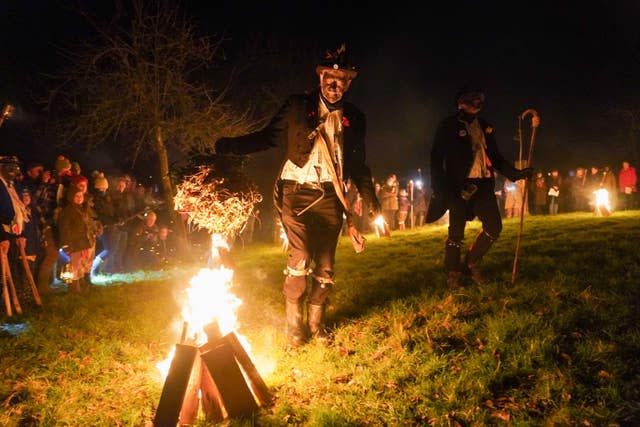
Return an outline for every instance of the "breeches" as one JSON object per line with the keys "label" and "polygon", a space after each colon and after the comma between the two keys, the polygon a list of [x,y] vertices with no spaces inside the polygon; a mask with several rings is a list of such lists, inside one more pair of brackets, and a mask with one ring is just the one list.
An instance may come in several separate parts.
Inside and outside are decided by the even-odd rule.
{"label": "breeches", "polygon": [[288,300],[295,301],[302,297],[306,290],[306,276],[312,263],[314,280],[312,286],[310,300],[325,299],[333,282],[333,268],[335,260],[335,253],[343,221],[343,208],[332,186],[325,185],[322,190],[308,187],[304,185],[285,183],[282,190],[282,220],[289,244],[289,254],[287,262],[287,276],[284,283],[284,293]]}
{"label": "breeches", "polygon": [[499,209],[494,192],[494,181],[491,179],[476,179],[468,181],[478,186],[478,189],[468,201],[464,200],[457,194],[450,203],[448,236],[449,240],[459,243],[463,242],[466,220],[476,217],[481,221],[484,232],[490,236],[495,241],[502,231],[502,221]]}

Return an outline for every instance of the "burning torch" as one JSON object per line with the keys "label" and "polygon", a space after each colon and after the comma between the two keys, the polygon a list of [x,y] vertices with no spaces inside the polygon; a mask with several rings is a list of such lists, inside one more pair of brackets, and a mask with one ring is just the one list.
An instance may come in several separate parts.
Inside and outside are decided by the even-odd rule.
{"label": "burning torch", "polygon": [[6,104],[4,108],[0,117],[0,127],[3,125],[4,121],[12,115],[14,109],[13,105],[10,104]]}

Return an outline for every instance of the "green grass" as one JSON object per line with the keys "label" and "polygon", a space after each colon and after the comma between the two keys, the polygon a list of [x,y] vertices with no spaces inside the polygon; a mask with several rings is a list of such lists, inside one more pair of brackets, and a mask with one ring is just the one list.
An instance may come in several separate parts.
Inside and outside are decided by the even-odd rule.
{"label": "green grass", "polygon": [[[225,425],[391,426],[402,425],[467,426],[490,425],[538,426],[543,425],[622,426],[640,425],[640,290],[640,211],[630,211],[597,218],[588,213],[526,218],[515,284],[510,281],[519,219],[506,219],[503,234],[482,263],[490,282],[480,287],[471,285],[455,291],[447,288],[441,260],[447,226],[431,226],[395,233],[388,239],[369,235],[365,252],[355,255],[347,239],[341,239],[337,254],[336,283],[327,315],[335,339],[328,349],[312,342],[296,352],[285,352],[282,272],[286,257],[279,245],[260,244],[232,251],[235,275],[233,292],[244,301],[238,312],[240,333],[251,342],[253,357],[274,397],[273,404],[250,417],[224,421]],[[0,426],[150,426],[164,384],[154,367],[179,340],[180,295],[198,266],[161,276],[101,286],[82,296],[59,294],[46,297],[42,308],[27,305],[23,316],[2,319],[6,323],[25,323],[29,330],[18,334],[0,333]],[[470,244],[481,226],[475,221],[468,224],[465,244]]]}

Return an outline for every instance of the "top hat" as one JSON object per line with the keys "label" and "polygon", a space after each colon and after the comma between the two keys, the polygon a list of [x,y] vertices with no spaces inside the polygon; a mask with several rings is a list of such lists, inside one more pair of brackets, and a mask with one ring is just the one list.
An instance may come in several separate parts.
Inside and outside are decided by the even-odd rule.
{"label": "top hat", "polygon": [[0,155],[0,164],[19,164],[20,162],[17,156],[13,155]]}
{"label": "top hat", "polygon": [[333,51],[327,50],[318,64],[316,68],[316,72],[319,76],[323,70],[339,70],[344,72],[350,80],[355,79],[357,75],[356,67],[352,64],[351,59],[347,56],[344,42],[339,48]]}

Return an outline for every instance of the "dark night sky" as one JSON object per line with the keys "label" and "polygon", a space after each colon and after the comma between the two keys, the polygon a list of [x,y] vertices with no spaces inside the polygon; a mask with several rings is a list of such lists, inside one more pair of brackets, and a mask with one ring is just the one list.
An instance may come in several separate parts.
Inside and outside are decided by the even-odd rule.
{"label": "dark night sky", "polygon": [[[357,60],[360,73],[347,96],[368,115],[368,159],[375,176],[381,178],[393,171],[403,178],[427,163],[426,155],[437,121],[453,111],[453,95],[463,83],[471,82],[485,88],[488,102],[484,114],[495,126],[499,145],[507,158],[516,159],[518,144],[512,138],[517,133],[518,115],[527,108],[535,108],[543,121],[537,135],[534,164],[544,169],[559,167],[563,172],[580,164],[610,164],[617,169],[623,158],[631,156],[624,143],[625,123],[607,114],[612,108],[628,106],[638,94],[638,54],[633,51],[640,14],[640,3],[634,1],[536,2],[506,5],[502,2],[458,1],[446,6],[434,6],[427,2],[419,2],[414,6],[401,2],[391,2],[382,8],[369,3],[342,7],[335,2],[223,2],[182,1],[183,8],[195,19],[201,31],[218,33],[223,29],[237,38],[256,32],[275,32],[332,47],[344,41]],[[3,2],[1,7],[5,57],[0,67],[3,83],[0,87],[0,102],[22,96],[15,86],[31,80],[28,75],[53,62],[55,51],[53,46],[81,33],[82,21],[63,9],[54,1],[23,0],[19,2]],[[3,152],[11,145],[0,133]],[[525,125],[525,137],[528,141],[529,128]]]}

